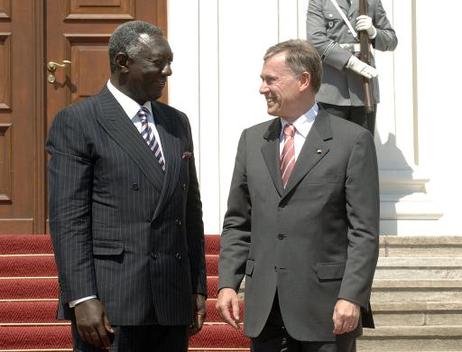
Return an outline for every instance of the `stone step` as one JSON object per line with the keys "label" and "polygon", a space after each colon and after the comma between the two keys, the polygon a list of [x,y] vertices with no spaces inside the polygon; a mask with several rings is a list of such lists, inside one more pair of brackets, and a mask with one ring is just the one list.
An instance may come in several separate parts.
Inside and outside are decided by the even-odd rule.
{"label": "stone step", "polygon": [[380,327],[385,326],[439,326],[450,325],[462,327],[462,301],[457,302],[412,302],[380,303],[372,305],[376,326]]}
{"label": "stone step", "polygon": [[462,301],[462,280],[451,279],[443,280],[420,280],[398,279],[375,279],[373,284],[371,302],[373,303],[396,302],[447,302]]}
{"label": "stone step", "polygon": [[453,351],[462,351],[462,330],[460,326],[452,326],[448,325],[444,326],[431,327],[427,326],[421,327],[397,326],[389,327],[379,327],[375,329],[364,329],[364,336],[358,340],[358,352],[379,352],[404,351],[408,352]]}
{"label": "stone step", "polygon": [[462,257],[380,257],[378,261],[375,277],[377,279],[398,279],[402,278],[423,279],[462,279]]}
{"label": "stone step", "polygon": [[395,256],[416,257],[420,256],[427,257],[462,257],[462,236],[427,237],[423,236],[408,237],[394,236],[388,236],[380,236],[380,256]]}

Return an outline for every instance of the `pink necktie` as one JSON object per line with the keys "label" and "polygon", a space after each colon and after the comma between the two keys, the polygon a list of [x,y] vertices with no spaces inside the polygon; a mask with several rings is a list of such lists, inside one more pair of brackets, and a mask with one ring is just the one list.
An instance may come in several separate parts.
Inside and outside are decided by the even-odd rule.
{"label": "pink necktie", "polygon": [[280,167],[284,189],[286,187],[287,183],[292,172],[295,164],[294,136],[295,132],[295,127],[291,124],[286,124],[283,131],[284,135],[284,143],[282,153],[280,159]]}

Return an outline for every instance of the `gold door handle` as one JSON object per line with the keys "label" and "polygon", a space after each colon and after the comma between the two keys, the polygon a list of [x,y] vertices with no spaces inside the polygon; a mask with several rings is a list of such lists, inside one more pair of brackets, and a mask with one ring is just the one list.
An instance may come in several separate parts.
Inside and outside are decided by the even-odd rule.
{"label": "gold door handle", "polygon": [[63,60],[61,64],[53,61],[49,61],[47,65],[47,69],[49,73],[48,75],[48,79],[47,79],[49,83],[53,83],[56,81],[55,72],[58,68],[64,68],[72,63],[70,60]]}

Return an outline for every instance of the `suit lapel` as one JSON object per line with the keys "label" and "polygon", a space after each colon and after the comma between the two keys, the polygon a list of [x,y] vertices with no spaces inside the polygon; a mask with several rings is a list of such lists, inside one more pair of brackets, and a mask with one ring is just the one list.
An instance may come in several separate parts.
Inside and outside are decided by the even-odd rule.
{"label": "suit lapel", "polygon": [[281,176],[279,158],[280,160],[280,154],[279,150],[281,127],[281,123],[279,118],[273,120],[269,127],[264,136],[265,141],[261,149],[262,154],[272,180],[275,187],[280,196],[283,194],[283,186]]}
{"label": "suit lapel", "polygon": [[115,98],[105,86],[96,98],[99,103],[100,112],[97,115],[97,120],[118,145],[126,152],[139,167],[150,183],[161,192],[164,181],[164,173],[154,155],[139,132]]}
{"label": "suit lapel", "polygon": [[162,190],[158,205],[154,214],[153,219],[155,219],[158,215],[163,206],[173,193],[178,183],[182,158],[181,140],[178,134],[177,124],[175,122],[176,117],[170,117],[166,111],[162,109],[161,105],[155,102],[151,102],[152,105],[153,115],[156,121],[156,127],[158,131],[162,146],[162,149],[166,167],[165,174]]}
{"label": "suit lapel", "polygon": [[282,199],[291,192],[309,172],[329,151],[329,145],[328,141],[332,139],[332,134],[328,117],[326,112],[322,109],[320,109],[318,114],[298,157],[293,171],[284,190]]}

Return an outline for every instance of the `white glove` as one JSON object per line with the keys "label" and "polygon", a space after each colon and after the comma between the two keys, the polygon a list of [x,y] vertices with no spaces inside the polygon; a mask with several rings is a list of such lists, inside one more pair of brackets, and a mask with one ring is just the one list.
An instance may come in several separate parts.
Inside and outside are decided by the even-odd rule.
{"label": "white glove", "polygon": [[358,31],[367,31],[368,35],[370,39],[374,39],[377,35],[377,31],[372,22],[372,18],[366,15],[362,15],[357,17],[356,21],[356,25],[355,29]]}
{"label": "white glove", "polygon": [[373,67],[358,59],[356,56],[352,55],[346,65],[346,68],[351,70],[369,79],[374,78],[378,76],[378,74],[377,70]]}

